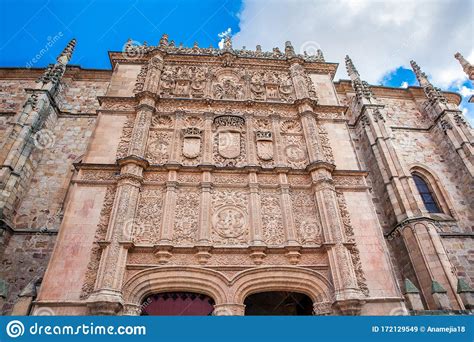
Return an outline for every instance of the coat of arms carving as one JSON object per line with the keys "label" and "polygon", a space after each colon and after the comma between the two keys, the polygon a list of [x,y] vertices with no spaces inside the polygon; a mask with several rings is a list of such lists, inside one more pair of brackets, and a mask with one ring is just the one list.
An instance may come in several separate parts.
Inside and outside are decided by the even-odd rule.
{"label": "coat of arms carving", "polygon": [[256,134],[257,154],[260,159],[267,161],[273,159],[273,147],[272,132],[268,131],[257,131]]}
{"label": "coat of arms carving", "polygon": [[219,116],[220,117],[215,118],[214,123],[217,129],[217,137],[218,135],[217,144],[218,144],[217,149],[219,154],[224,158],[229,159],[233,159],[239,157],[241,152],[241,130],[244,124],[244,119],[240,117],[236,116],[229,115]]}
{"label": "coat of arms carving", "polygon": [[183,148],[182,153],[186,158],[193,159],[199,156],[201,148],[201,135],[202,133],[200,129],[195,127],[190,127],[183,130]]}

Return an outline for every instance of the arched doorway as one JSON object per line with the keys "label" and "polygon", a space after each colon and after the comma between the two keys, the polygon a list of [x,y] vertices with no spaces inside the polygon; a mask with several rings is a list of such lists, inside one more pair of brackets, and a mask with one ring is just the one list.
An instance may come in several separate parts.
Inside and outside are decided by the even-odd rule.
{"label": "arched doorway", "polygon": [[250,295],[244,300],[245,308],[245,315],[254,316],[260,315],[277,316],[297,316],[312,315],[313,311],[313,304],[311,299],[305,294],[295,292],[275,291],[263,292]]}
{"label": "arched doorway", "polygon": [[163,293],[159,293],[148,296],[143,301],[141,307],[141,315],[158,316],[204,316],[211,315],[214,309],[215,302],[211,297],[201,294],[190,292],[167,292]]}

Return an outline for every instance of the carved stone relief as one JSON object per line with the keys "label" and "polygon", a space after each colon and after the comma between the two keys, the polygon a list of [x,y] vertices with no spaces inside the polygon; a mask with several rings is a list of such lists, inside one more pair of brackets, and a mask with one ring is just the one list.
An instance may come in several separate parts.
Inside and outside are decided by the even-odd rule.
{"label": "carved stone relief", "polygon": [[164,188],[144,188],[140,194],[136,217],[132,225],[132,241],[137,244],[155,244],[158,242],[160,234],[160,230],[163,208]]}
{"label": "carved stone relief", "polygon": [[108,186],[104,198],[100,215],[100,220],[95,233],[94,244],[91,251],[90,258],[86,271],[85,278],[80,297],[82,299],[87,298],[94,288],[94,286],[98,270],[102,251],[97,242],[105,239],[112,209],[116,190],[115,186]]}
{"label": "carved stone relief", "polygon": [[218,244],[231,245],[239,245],[246,244],[248,240],[248,194],[242,191],[229,189],[219,189],[217,188],[212,190],[212,201],[211,199],[212,215],[211,219],[212,225],[212,241]]}
{"label": "carved stone relief", "polygon": [[318,244],[322,243],[320,220],[312,191],[310,189],[306,190],[300,189],[291,189],[290,193],[292,204],[292,208],[295,220],[295,224],[297,232],[297,240],[303,245],[310,244]]}
{"label": "carved stone relief", "polygon": [[[356,274],[357,280],[358,285],[362,292],[367,296],[369,295],[369,291],[366,279],[363,271],[361,262],[360,257],[360,253],[357,245],[353,245],[353,246],[349,248],[353,265]],[[344,231],[347,241],[351,242],[355,242],[353,229],[350,217],[350,214],[348,210],[344,195],[342,192],[336,191],[337,198],[338,204],[341,215],[342,220],[344,227]]]}
{"label": "carved stone relief", "polygon": [[260,199],[261,197],[261,211],[263,234],[264,240],[267,245],[282,245],[285,241],[285,234],[282,217],[282,210],[280,200],[280,192],[276,189],[262,189]]}
{"label": "carved stone relief", "polygon": [[173,136],[172,132],[166,131],[162,131],[154,130],[150,131],[147,146],[146,157],[151,164],[162,164],[167,162],[169,158],[170,148],[170,144]]}
{"label": "carved stone relief", "polygon": [[303,168],[307,165],[308,161],[306,147],[303,135],[282,135],[282,138],[284,146],[284,156],[286,159],[287,164],[291,167],[298,168]]}
{"label": "carved stone relief", "polygon": [[190,245],[194,243],[197,238],[199,222],[198,223],[200,208],[200,191],[198,188],[186,187],[179,188],[179,190],[177,195],[173,233],[173,243],[176,245]]}
{"label": "carved stone relief", "polygon": [[118,145],[116,155],[116,159],[119,159],[124,157],[128,155],[128,152],[132,134],[134,123],[134,117],[130,115],[128,115],[122,130],[122,134]]}
{"label": "carved stone relief", "polygon": [[237,116],[227,115],[215,117],[213,125],[214,129],[214,150],[213,154],[215,162],[219,165],[224,166],[235,166],[243,163],[246,158],[246,154],[244,132],[245,134],[244,127],[245,122],[243,118]]}

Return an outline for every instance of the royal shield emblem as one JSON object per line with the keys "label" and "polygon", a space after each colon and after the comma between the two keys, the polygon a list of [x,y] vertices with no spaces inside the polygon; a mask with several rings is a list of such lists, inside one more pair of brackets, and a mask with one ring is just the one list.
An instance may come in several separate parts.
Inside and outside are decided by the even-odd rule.
{"label": "royal shield emblem", "polygon": [[218,151],[221,156],[225,158],[230,159],[237,158],[240,154],[240,141],[241,137],[239,132],[234,132],[227,131],[223,132],[218,132]]}
{"label": "royal shield emblem", "polygon": [[184,129],[183,134],[184,138],[183,145],[183,154],[186,158],[193,159],[199,156],[201,147],[201,130],[197,128],[192,127]]}
{"label": "royal shield emblem", "polygon": [[256,133],[257,153],[258,157],[263,160],[266,161],[273,159],[273,148],[272,133],[268,131],[257,131]]}

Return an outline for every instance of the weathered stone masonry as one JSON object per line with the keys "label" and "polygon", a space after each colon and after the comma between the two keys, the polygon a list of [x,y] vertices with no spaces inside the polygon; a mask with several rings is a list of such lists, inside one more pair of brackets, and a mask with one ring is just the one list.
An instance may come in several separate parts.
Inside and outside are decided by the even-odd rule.
{"label": "weathered stone masonry", "polygon": [[[459,95],[440,91],[431,84],[415,62],[411,63],[421,86],[402,89],[370,86],[363,81],[348,56],[345,61],[351,81],[332,82],[338,64],[326,62],[320,50],[316,56],[297,55],[288,41],[284,51],[236,50],[228,38],[223,49],[178,47],[164,35],[157,46],[126,46],[125,52],[110,52],[112,70],[87,70],[67,65],[76,43],[71,41],[55,63],[45,70],[0,69],[1,205],[2,220],[0,302],[4,314],[41,314],[43,309],[59,314],[140,314],[140,304],[148,294],[171,291],[189,291],[209,295],[215,302],[214,314],[244,314],[246,296],[263,291],[291,291],[305,293],[313,302],[314,314],[390,314],[408,310],[464,310],[472,307],[473,198],[472,131],[457,107]],[[429,212],[414,180],[416,176],[428,185],[438,212]]]}

